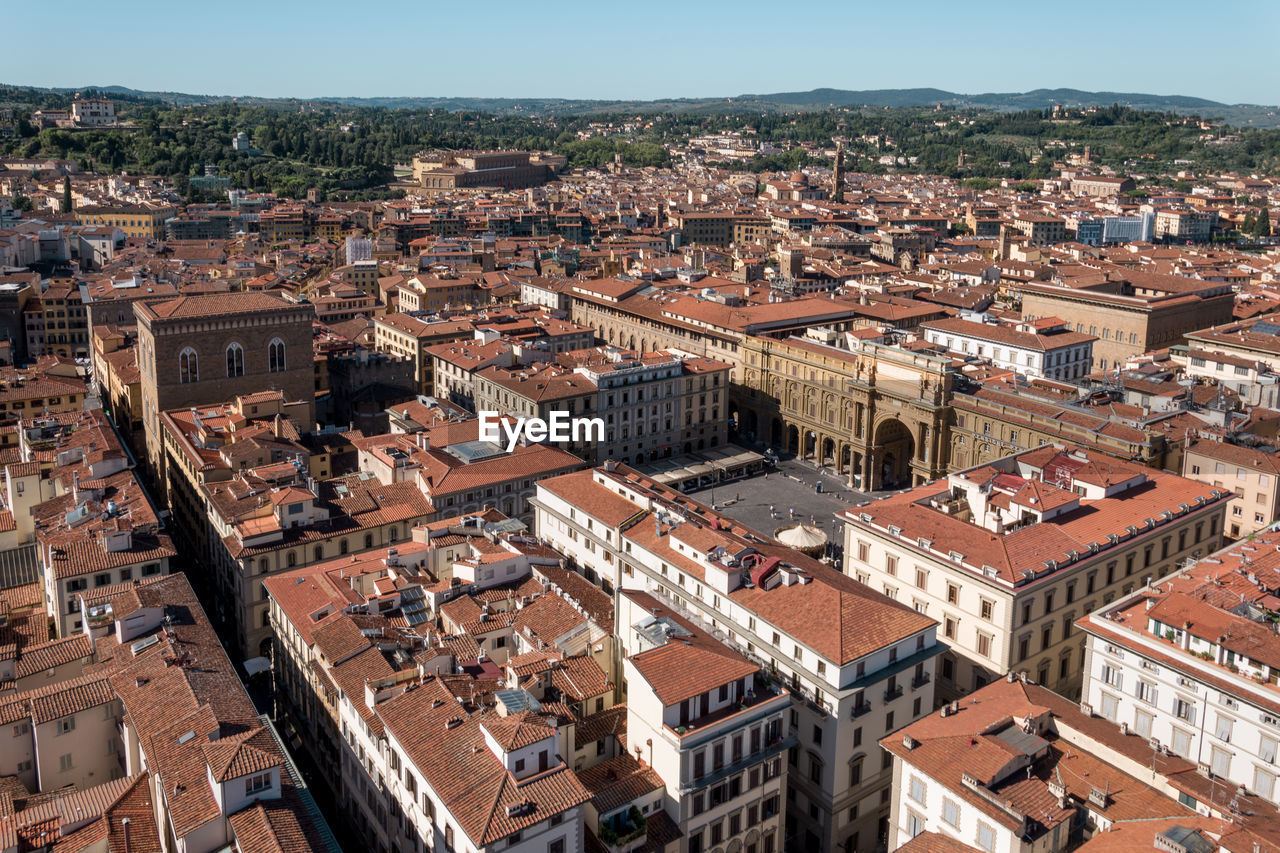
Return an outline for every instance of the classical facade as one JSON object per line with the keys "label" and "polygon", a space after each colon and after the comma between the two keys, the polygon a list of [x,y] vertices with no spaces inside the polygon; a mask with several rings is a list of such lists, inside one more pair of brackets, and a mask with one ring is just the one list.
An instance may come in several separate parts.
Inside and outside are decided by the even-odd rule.
{"label": "classical facade", "polygon": [[1077,617],[1172,572],[1187,558],[1199,558],[1217,547],[1228,492],[1170,474],[1070,447],[1046,445],[845,511],[845,573],[941,623],[940,636],[950,647],[941,660],[940,696],[953,701],[1011,671],[1023,671],[1040,684],[1071,698],[1080,697],[1083,638],[1072,629]]}
{"label": "classical facade", "polygon": [[863,344],[858,353],[795,337],[782,340],[747,335],[743,340],[742,378],[732,410],[739,434],[833,467],[863,490],[920,484],[942,476],[946,462],[944,435],[953,370],[952,360],[876,344]]}
{"label": "classical facade", "polygon": [[1020,286],[1024,322],[1050,317],[1065,321],[1069,329],[1098,338],[1093,347],[1095,366],[1104,370],[1115,368],[1129,359],[1155,349],[1181,343],[1186,334],[1210,325],[1230,321],[1234,302],[1232,287],[1229,283],[1126,271],[1123,280],[1107,280],[1091,284],[1066,286],[1049,282],[1029,282]]}

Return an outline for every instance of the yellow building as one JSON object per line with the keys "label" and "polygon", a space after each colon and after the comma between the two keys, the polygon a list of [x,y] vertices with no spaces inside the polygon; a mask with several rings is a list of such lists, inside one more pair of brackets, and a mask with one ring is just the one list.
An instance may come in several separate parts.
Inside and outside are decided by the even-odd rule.
{"label": "yellow building", "polygon": [[75,210],[76,219],[81,225],[98,226],[114,226],[122,230],[127,236],[161,238],[165,237],[165,221],[177,215],[177,208],[173,206],[150,207],[139,205],[121,205],[119,206],[85,206]]}

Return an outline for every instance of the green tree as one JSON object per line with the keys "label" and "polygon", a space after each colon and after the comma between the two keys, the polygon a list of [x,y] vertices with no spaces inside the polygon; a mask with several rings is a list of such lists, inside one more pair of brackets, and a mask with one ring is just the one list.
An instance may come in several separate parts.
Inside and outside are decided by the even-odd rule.
{"label": "green tree", "polygon": [[33,202],[31,198],[19,192],[12,197],[12,206],[16,209],[22,211],[29,211],[33,209]]}
{"label": "green tree", "polygon": [[1270,220],[1269,207],[1267,199],[1263,198],[1256,218],[1253,232],[1255,236],[1262,237],[1268,237],[1272,235],[1272,230]]}
{"label": "green tree", "polygon": [[73,204],[71,188],[71,184],[69,176],[64,177],[62,192],[61,212],[65,214],[71,213],[73,209]]}

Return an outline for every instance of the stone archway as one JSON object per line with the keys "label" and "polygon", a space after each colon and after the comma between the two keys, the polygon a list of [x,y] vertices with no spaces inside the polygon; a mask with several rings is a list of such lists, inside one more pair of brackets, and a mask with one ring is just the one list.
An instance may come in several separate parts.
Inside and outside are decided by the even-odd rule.
{"label": "stone archway", "polygon": [[799,456],[801,448],[800,443],[801,436],[798,426],[788,424],[786,427],[786,450],[795,456]]}
{"label": "stone archway", "polygon": [[830,438],[823,438],[820,443],[821,451],[820,455],[818,459],[819,464],[824,466],[836,464],[836,456],[835,441]]}
{"label": "stone archway", "polygon": [[905,488],[912,485],[912,461],[915,451],[915,441],[912,432],[902,421],[892,417],[881,421],[875,428],[873,435],[871,474],[872,488],[877,489]]}
{"label": "stone archway", "polygon": [[779,449],[783,441],[783,423],[780,417],[773,417],[770,430],[770,443],[774,448]]}

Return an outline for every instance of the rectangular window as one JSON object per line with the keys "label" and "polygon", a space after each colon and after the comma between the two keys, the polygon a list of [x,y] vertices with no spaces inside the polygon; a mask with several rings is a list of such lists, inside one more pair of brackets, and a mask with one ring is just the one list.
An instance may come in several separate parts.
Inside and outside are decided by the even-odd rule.
{"label": "rectangular window", "polygon": [[923,805],[925,801],[925,786],[923,781],[917,777],[913,776],[910,781],[910,795],[911,799]]}
{"label": "rectangular window", "polygon": [[1262,735],[1260,739],[1260,745],[1258,755],[1259,759],[1269,764],[1275,763],[1277,751],[1277,740],[1266,735]]}
{"label": "rectangular window", "polygon": [[958,828],[960,824],[959,809],[958,804],[949,799],[944,799],[943,808],[943,820],[950,825]]}
{"label": "rectangular window", "polygon": [[1254,791],[1261,797],[1268,800],[1273,800],[1275,791],[1275,786],[1276,778],[1274,774],[1261,768],[1256,768],[1253,787]]}
{"label": "rectangular window", "polygon": [[271,786],[271,773],[267,772],[253,775],[246,779],[245,784],[245,792],[247,796],[254,794],[267,789]]}
{"label": "rectangular window", "polygon": [[1216,747],[1212,747],[1211,772],[1216,776],[1223,778],[1229,777],[1230,773],[1231,758],[1232,756],[1230,752]]}
{"label": "rectangular window", "polygon": [[1153,719],[1153,715],[1140,709],[1135,709],[1135,731],[1140,737],[1148,739],[1151,737]]}
{"label": "rectangular window", "polygon": [[1187,732],[1174,728],[1172,734],[1172,738],[1170,746],[1172,752],[1184,758],[1189,758],[1191,747],[1191,735]]}

